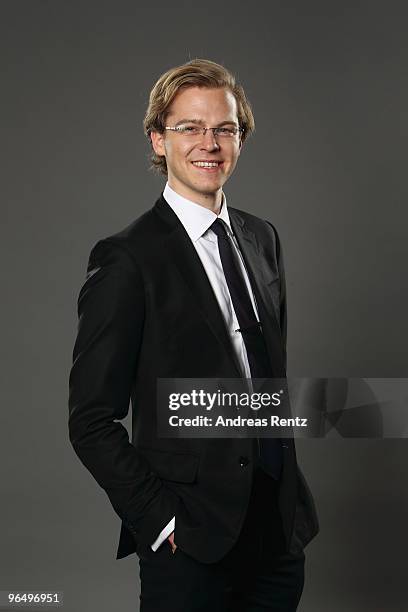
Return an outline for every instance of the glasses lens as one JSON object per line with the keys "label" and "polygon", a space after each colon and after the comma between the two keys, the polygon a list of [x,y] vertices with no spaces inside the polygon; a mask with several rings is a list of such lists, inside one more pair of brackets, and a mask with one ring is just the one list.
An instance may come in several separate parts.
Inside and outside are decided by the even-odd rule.
{"label": "glasses lens", "polygon": [[238,128],[233,126],[230,126],[226,127],[219,127],[214,129],[215,133],[217,136],[226,137],[235,137],[238,132]]}
{"label": "glasses lens", "polygon": [[202,134],[203,131],[201,127],[196,125],[182,125],[178,127],[178,129],[183,135],[190,136],[196,136],[200,134]]}
{"label": "glasses lens", "polygon": [[[233,138],[239,134],[239,128],[235,126],[221,126],[214,128],[207,128],[211,129],[216,137],[227,138]],[[201,126],[193,124],[184,124],[177,127],[177,131],[181,134],[188,137],[195,137],[203,135],[203,129]]]}

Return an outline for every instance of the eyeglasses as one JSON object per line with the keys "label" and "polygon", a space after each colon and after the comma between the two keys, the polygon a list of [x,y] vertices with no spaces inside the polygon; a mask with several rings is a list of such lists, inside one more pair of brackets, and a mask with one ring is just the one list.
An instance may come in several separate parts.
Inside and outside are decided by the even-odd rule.
{"label": "eyeglasses", "polygon": [[207,130],[212,130],[214,137],[219,137],[229,139],[233,139],[239,134],[244,132],[244,128],[236,126],[205,127],[193,124],[185,124],[174,127],[165,126],[164,129],[169,130],[175,131],[184,136],[189,137],[205,136]]}

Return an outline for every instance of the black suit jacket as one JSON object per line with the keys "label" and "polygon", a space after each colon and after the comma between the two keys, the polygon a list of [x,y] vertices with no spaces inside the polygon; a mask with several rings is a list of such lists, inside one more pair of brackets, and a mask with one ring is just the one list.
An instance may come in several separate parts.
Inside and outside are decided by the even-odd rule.
{"label": "black suit jacket", "polygon": [[[175,541],[180,548],[201,562],[215,562],[224,556],[237,540],[249,500],[252,478],[253,443],[251,439],[182,439],[158,438],[156,428],[156,378],[235,378],[241,376],[219,306],[199,257],[179,219],[161,195],[153,207],[123,230],[97,242],[90,253],[86,279],[78,296],[78,329],[69,381],[69,437],[77,455],[107,494],[122,522],[117,559],[132,553],[144,554],[170,519],[176,516]],[[229,207],[231,224],[243,255],[256,299],[274,376],[286,376],[286,307],[284,270],[278,235],[271,224],[248,213]],[[294,440],[288,439],[285,446],[279,502],[287,548],[301,548],[318,532],[318,523],[311,494],[297,465]],[[130,398],[132,413],[132,443],[120,421],[128,414]]]}

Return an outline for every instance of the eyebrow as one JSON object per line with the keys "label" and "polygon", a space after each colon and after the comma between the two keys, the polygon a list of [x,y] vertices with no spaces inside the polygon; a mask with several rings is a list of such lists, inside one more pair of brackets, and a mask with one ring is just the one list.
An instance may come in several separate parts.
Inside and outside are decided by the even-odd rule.
{"label": "eyebrow", "polygon": [[[186,118],[178,121],[175,125],[176,128],[179,124],[190,123],[201,125],[203,125],[206,123],[202,120],[198,119],[190,119]],[[222,122],[221,122],[215,127],[220,127],[224,125],[233,125],[237,126],[237,123],[232,120],[227,120]]]}

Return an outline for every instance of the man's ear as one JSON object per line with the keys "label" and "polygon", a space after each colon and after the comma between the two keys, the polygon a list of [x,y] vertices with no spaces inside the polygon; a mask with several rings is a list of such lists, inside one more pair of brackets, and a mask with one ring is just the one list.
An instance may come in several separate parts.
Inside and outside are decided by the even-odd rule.
{"label": "man's ear", "polygon": [[152,131],[151,130],[150,135],[152,146],[155,152],[158,156],[164,156],[165,154],[164,139],[164,134],[160,133],[156,131]]}

